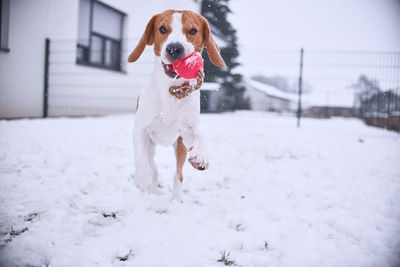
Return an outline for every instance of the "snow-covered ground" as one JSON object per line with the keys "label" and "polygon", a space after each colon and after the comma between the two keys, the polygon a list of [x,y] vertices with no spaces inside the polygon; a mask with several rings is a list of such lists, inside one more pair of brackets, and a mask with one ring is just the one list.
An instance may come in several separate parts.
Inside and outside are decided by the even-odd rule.
{"label": "snow-covered ground", "polygon": [[156,158],[159,168],[161,187],[159,196],[140,193],[133,185],[133,149],[131,140],[134,115],[125,115],[91,118],[66,118],[0,121],[0,266],[222,266],[221,252],[230,253],[228,260],[239,266],[361,266],[394,266],[400,262],[400,135],[367,126],[355,119],[303,120],[301,129],[295,128],[295,118],[277,116],[266,113],[239,112],[224,114],[202,116],[202,128],[209,146],[210,170],[198,172],[186,163],[184,171],[184,204],[170,201],[175,162],[172,148],[158,148]]}

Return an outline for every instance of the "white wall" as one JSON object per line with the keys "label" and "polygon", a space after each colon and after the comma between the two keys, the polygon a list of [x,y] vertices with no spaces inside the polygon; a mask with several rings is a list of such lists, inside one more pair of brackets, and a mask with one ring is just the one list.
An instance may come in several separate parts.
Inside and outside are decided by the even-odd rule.
{"label": "white wall", "polygon": [[266,93],[259,90],[249,85],[246,89],[245,93],[245,97],[249,97],[250,101],[250,106],[251,110],[266,111],[288,111],[293,110],[291,107],[291,102],[293,101],[281,99],[280,98],[268,95]]}
{"label": "white wall", "polygon": [[43,95],[42,91],[44,48],[47,26],[47,19],[44,10],[48,10],[48,0],[12,0],[10,3],[10,15],[9,44],[10,52],[0,52],[0,117],[23,117],[25,116],[34,117],[42,115],[42,105]]}
{"label": "white wall", "polygon": [[153,61],[152,48],[148,46],[139,62],[129,64],[125,63],[128,53],[133,50],[151,16],[167,9],[187,9],[199,12],[199,4],[189,0],[177,0],[165,2],[154,0],[139,1],[125,0],[116,1],[110,0],[104,0],[103,2],[127,14],[124,35],[123,58],[125,73],[117,72],[76,65],[76,41],[78,29],[78,16],[79,0],[12,0],[10,10],[10,53],[0,52],[0,117],[42,117],[43,103],[44,46],[46,36],[51,39],[50,57],[49,98],[49,116],[70,115],[83,115],[106,114],[118,112],[129,112],[134,111],[138,90],[149,79]]}

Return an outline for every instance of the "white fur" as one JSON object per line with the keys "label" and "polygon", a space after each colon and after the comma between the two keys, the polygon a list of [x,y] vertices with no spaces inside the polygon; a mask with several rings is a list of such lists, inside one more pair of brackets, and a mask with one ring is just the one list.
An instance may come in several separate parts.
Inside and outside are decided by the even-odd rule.
{"label": "white fur", "polygon": [[[151,80],[140,92],[139,107],[136,114],[134,134],[135,160],[136,170],[134,181],[137,187],[144,191],[158,193],[158,178],[157,169],[154,161],[155,145],[162,145],[167,146],[175,144],[179,136],[183,137],[183,143],[188,149],[192,148],[189,153],[189,159],[205,167],[208,166],[207,152],[206,146],[199,132],[198,128],[200,113],[200,93],[198,90],[193,92],[188,96],[180,100],[171,95],[168,90],[172,85],[180,85],[184,83],[185,79],[173,79],[167,76],[164,71],[161,60],[166,61],[164,55],[165,47],[171,42],[175,42],[179,41],[185,48],[185,54],[190,55],[194,50],[193,45],[187,41],[182,29],[181,17],[180,13],[173,13],[172,31],[163,45],[161,57],[155,57],[154,67]],[[173,197],[180,201],[182,200],[181,183],[175,174],[174,180]]]}

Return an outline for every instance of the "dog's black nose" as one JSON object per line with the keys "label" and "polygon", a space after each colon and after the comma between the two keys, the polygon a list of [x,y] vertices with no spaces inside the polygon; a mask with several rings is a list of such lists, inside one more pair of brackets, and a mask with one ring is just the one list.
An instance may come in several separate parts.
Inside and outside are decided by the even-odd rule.
{"label": "dog's black nose", "polygon": [[166,50],[167,54],[173,59],[176,60],[181,58],[183,54],[184,50],[184,48],[182,44],[178,43],[171,43],[167,45]]}

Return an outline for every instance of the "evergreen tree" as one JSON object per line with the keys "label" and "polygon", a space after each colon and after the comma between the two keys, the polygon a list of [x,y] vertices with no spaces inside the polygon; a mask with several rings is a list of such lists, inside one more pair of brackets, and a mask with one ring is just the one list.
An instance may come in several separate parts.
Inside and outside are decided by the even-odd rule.
{"label": "evergreen tree", "polygon": [[222,69],[212,64],[204,48],[203,54],[205,69],[206,70],[205,77],[206,82],[219,82],[225,95],[224,104],[225,109],[239,109],[248,107],[247,101],[243,100],[243,95],[245,88],[242,81],[242,75],[238,73],[234,73],[232,70],[241,64],[237,60],[239,53],[237,46],[236,30],[232,26],[228,20],[228,14],[232,12],[228,6],[229,0],[202,0],[201,10],[201,14],[207,19],[214,34],[225,41],[224,47],[220,47],[222,56],[227,66],[227,69]]}

